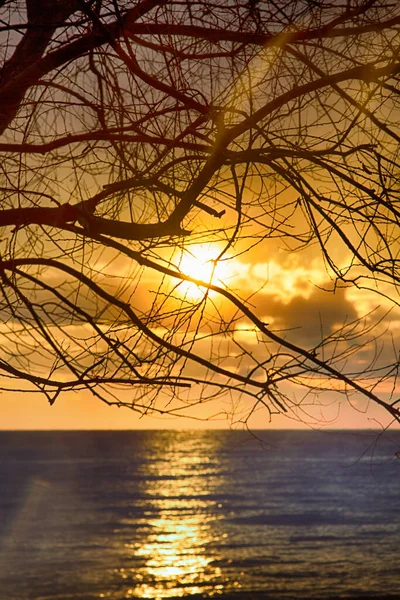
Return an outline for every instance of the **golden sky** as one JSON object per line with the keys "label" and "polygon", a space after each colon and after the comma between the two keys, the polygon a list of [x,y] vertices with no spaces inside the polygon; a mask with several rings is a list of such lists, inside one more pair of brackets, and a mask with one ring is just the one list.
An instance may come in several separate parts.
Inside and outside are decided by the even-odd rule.
{"label": "golden sky", "polygon": [[[247,300],[255,313],[273,329],[284,333],[292,341],[311,347],[318,343],[322,336],[375,310],[367,319],[371,323],[382,315],[386,307],[370,292],[358,291],[351,288],[337,289],[335,293],[324,291],[333,287],[318,253],[289,253],[285,250],[275,250],[272,254],[260,252],[260,248],[226,259],[216,266],[212,261],[221,250],[221,245],[192,245],[180,258],[180,267],[183,272],[207,281],[212,277],[215,284],[228,287]],[[90,429],[239,428],[243,426],[242,420],[252,403],[234,393],[190,409],[191,418],[148,415],[142,417],[128,408],[118,408],[105,405],[85,391],[62,394],[52,407],[41,394],[30,391],[26,383],[26,392],[11,393],[2,391],[2,416],[1,427],[5,429]],[[251,428],[374,428],[387,425],[392,421],[385,412],[371,403],[354,396],[348,401],[333,392],[325,391],[317,396],[311,395],[304,400],[301,408],[288,417],[276,414],[271,417],[261,406],[247,423]],[[132,280],[126,279],[129,263],[105,260],[103,255],[103,262],[99,261],[97,266],[109,286],[121,289],[123,297],[130,297],[131,287],[135,287],[134,306],[145,308],[160,286],[159,278],[150,273],[142,274],[139,289],[135,284],[137,271],[131,272]],[[229,355],[231,368],[246,369],[247,359],[263,352],[260,336],[244,318],[237,322],[234,338],[249,355],[239,358],[237,350],[227,349],[227,341],[219,338],[217,352]],[[382,334],[381,359],[388,358],[393,349],[390,342],[390,335],[398,336],[400,324],[399,316],[393,311],[388,331]],[[191,302],[199,301],[205,291],[194,284],[183,282],[174,291],[175,298],[185,298]],[[211,314],[215,308],[231,317],[231,311],[216,293],[212,292],[206,308]],[[371,342],[355,359],[368,364],[377,348]],[[284,384],[286,391],[294,397],[300,393],[292,384]],[[198,350],[207,354],[209,342],[207,338],[198,344]],[[84,325],[70,325],[80,336],[84,335]],[[129,390],[119,392],[121,398],[129,400]],[[391,392],[389,381],[386,385],[387,398]],[[320,380],[321,391],[327,382]],[[385,390],[381,385],[380,392],[385,395]]]}
{"label": "golden sky", "polygon": [[[165,340],[169,331],[177,332],[171,343],[193,352],[237,376],[217,399],[213,395],[222,379],[208,373],[208,388],[201,398],[197,386],[181,393],[180,416],[141,415],[126,408],[108,407],[87,390],[61,394],[52,406],[28,384],[2,377],[2,429],[222,428],[376,427],[389,425],[390,418],[371,402],[327,380],[309,357],[329,362],[383,399],[394,401],[399,393],[386,367],[398,359],[400,312],[390,271],[398,262],[399,249],[397,211],[385,210],[398,195],[396,172],[399,112],[396,94],[391,95],[383,65],[397,63],[396,28],[389,19],[395,11],[390,3],[381,13],[346,10],[335,3],[327,8],[305,2],[296,22],[286,2],[277,17],[273,4],[259,3],[274,35],[266,28],[266,42],[241,44],[243,24],[256,36],[261,22],[246,25],[243,6],[236,12],[229,3],[208,11],[194,10],[206,36],[173,35],[129,38],[136,23],[127,21],[126,36],[105,53],[108,42],[83,55],[45,73],[46,83],[38,79],[22,100],[16,120],[12,117],[4,138],[10,146],[2,164],[7,212],[35,207],[77,208],[78,216],[65,221],[12,223],[0,241],[0,251],[11,265],[15,257],[56,259],[88,276],[111,295],[129,305],[149,331]],[[40,274],[46,284],[40,289],[18,274],[29,302],[24,304],[9,279],[2,308],[6,316],[0,324],[0,358],[43,377],[81,377],[113,372],[128,378],[134,363],[136,378],[184,375],[196,380],[204,379],[204,366],[194,361],[167,371],[171,354],[157,354],[155,341],[127,319],[124,309],[85,288],[78,276],[74,281],[60,268],[46,267]],[[240,393],[240,378],[252,376],[258,390],[267,388],[270,367],[287,399],[288,417],[280,416],[270,388],[268,406]],[[118,235],[118,228],[164,226],[189,197],[189,211],[172,230],[147,239]],[[148,20],[173,26],[193,17],[188,3],[167,3]],[[40,63],[41,55],[28,27],[18,32],[12,27],[3,55],[20,59],[18,47],[31,43]],[[206,40],[209,27],[217,27],[222,40],[225,24],[237,28],[239,59],[232,60],[228,45]],[[151,394],[141,396],[137,386],[113,388],[115,402],[138,402],[144,412],[152,413]],[[74,27],[63,27],[54,49],[73,42],[79,30],[89,37],[95,28],[76,11]],[[164,273],[168,268],[221,288],[222,294]],[[22,140],[27,144],[55,143],[56,149],[30,154],[15,150]],[[168,412],[175,404],[175,389],[160,390],[156,406]],[[359,266],[365,255],[373,266],[386,264],[386,274],[377,280]],[[260,330],[266,325],[277,336],[311,354],[290,352]],[[67,367],[45,336],[50,331],[60,354],[70,353]],[[244,312],[223,296],[226,289],[243,302]],[[126,256],[123,243],[154,266]],[[295,37],[304,29],[315,33],[304,44]],[[42,317],[39,326],[28,309],[31,300]],[[136,359],[115,366],[120,348],[124,356]],[[77,306],[91,316],[85,324],[77,315]],[[378,20],[377,32],[368,34],[372,17]],[[5,10],[12,22],[17,16],[8,2]],[[67,302],[56,302],[53,290],[60,290]],[[225,162],[209,168],[220,151]],[[365,32],[352,35],[352,28],[365,25]],[[357,74],[363,64],[369,64],[368,74]],[[343,19],[336,22],[336,11],[344,10]],[[383,163],[375,148],[390,158]],[[329,34],[340,23],[341,35]],[[368,381],[358,374],[369,369]],[[388,18],[387,30],[378,21]],[[6,390],[20,385],[17,394]],[[100,233],[109,240],[98,243]],[[380,202],[391,192],[391,201]]]}

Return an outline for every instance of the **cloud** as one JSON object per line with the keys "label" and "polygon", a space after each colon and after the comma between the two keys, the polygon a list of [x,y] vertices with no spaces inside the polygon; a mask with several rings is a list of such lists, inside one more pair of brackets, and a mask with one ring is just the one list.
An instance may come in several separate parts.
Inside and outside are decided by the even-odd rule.
{"label": "cloud", "polygon": [[262,261],[253,256],[254,262],[243,262],[239,260],[233,261],[231,265],[231,278],[225,283],[234,289],[245,289],[251,292],[261,291],[278,297],[285,303],[295,296],[309,297],[314,289],[315,285],[321,285],[327,278],[326,271],[319,258],[310,258],[306,260],[301,255],[276,252],[273,259]]}
{"label": "cloud", "polygon": [[279,330],[285,332],[285,336],[298,342],[302,341],[307,347],[313,345],[343,325],[350,323],[358,318],[356,307],[348,300],[345,289],[336,289],[335,293],[322,290],[318,288],[314,288],[309,296],[297,295],[293,296],[288,302],[284,302],[281,298],[270,294],[259,294],[253,300],[256,312],[263,321],[269,323],[270,329]]}

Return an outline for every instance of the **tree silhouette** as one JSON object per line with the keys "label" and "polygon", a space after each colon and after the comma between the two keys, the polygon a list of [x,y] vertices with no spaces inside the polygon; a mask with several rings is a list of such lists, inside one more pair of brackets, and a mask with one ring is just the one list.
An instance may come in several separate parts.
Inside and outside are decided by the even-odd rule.
{"label": "tree silhouette", "polygon": [[[195,405],[221,396],[244,403],[237,410],[237,419],[247,422],[258,408],[307,420],[308,406],[329,391],[364,398],[385,408],[396,421],[400,415],[395,389],[399,360],[395,343],[388,353],[398,299],[399,267],[399,44],[400,7],[388,0],[223,2],[159,0],[2,0],[1,5],[2,66],[0,83],[1,173],[1,339],[0,367],[5,389],[38,389],[53,403],[61,392],[86,389],[106,403],[129,406],[140,413],[196,414]],[[260,277],[259,291],[248,283],[236,284],[231,266],[244,257],[261,257],[264,265],[283,248],[302,265],[318,260],[325,278],[295,304],[280,302],[287,321],[275,319],[276,299],[269,291],[269,272]],[[349,291],[377,296],[381,307],[363,316],[346,298]],[[340,303],[347,306],[327,327],[323,314],[328,302],[332,310]],[[204,251],[209,270],[197,269],[195,259]]]}

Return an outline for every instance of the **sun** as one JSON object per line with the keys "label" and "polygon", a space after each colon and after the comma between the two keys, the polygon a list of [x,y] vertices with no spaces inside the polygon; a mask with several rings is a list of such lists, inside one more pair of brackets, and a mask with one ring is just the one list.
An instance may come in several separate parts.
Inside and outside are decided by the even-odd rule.
{"label": "sun", "polygon": [[[182,274],[202,281],[206,284],[211,284],[223,287],[227,280],[232,275],[228,260],[216,261],[221,252],[221,248],[210,246],[203,244],[196,244],[180,251],[175,263]],[[207,286],[203,286],[187,281],[182,281],[178,287],[180,295],[185,298],[192,301],[198,301],[202,299],[207,291]],[[214,295],[216,292],[209,290],[209,295]]]}

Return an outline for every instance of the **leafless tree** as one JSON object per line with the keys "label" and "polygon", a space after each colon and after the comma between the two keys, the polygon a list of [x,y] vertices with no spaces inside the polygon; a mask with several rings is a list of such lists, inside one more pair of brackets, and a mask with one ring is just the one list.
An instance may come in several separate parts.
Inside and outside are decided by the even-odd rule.
{"label": "leafless tree", "polygon": [[[4,390],[38,390],[52,403],[65,391],[88,389],[103,402],[127,405],[141,413],[196,414],[195,406],[225,395],[245,423],[259,409],[307,419],[308,405],[330,390],[352,401],[353,394],[385,408],[395,420],[400,420],[399,400],[395,397],[399,361],[395,342],[388,356],[391,322],[399,304],[399,139],[400,5],[392,0],[1,0],[0,139],[1,169],[1,336],[0,365]],[[305,261],[318,256],[333,303],[350,289],[376,294],[382,307],[367,315],[351,314],[326,330],[322,317],[317,333],[310,334],[302,314],[297,328],[279,326],[273,315],[267,272],[258,292],[216,274],[221,265],[225,267],[246,256],[265,256],[264,262],[281,248]],[[214,249],[209,277],[184,267],[184,259],[207,245]],[[328,293],[319,292],[322,311]]]}

